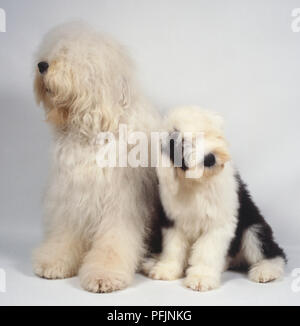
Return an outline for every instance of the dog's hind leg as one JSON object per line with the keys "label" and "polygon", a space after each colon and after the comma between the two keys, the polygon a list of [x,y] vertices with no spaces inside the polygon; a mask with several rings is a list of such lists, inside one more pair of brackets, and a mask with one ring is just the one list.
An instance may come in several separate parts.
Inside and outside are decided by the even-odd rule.
{"label": "dog's hind leg", "polygon": [[285,260],[281,257],[275,257],[277,258],[269,259],[264,259],[258,262],[250,267],[249,276],[250,280],[254,281],[255,282],[264,283],[273,281],[282,277],[284,270]]}
{"label": "dog's hind leg", "polygon": [[245,267],[249,267],[249,278],[253,281],[262,283],[271,281],[279,278],[283,275],[286,258],[284,252],[274,240],[272,229],[266,221],[253,201],[246,186],[242,181],[238,175],[236,176],[239,186],[239,200],[238,225],[236,230],[236,234],[231,244],[231,247],[229,251],[230,267],[236,268]]}
{"label": "dog's hind leg", "polygon": [[284,273],[285,257],[283,251],[274,240],[272,235],[272,231],[269,225],[265,223],[266,224],[257,224],[250,227],[244,234],[242,242],[242,255],[245,261],[249,266],[249,270],[248,274],[250,279],[255,282],[264,283],[275,280],[281,277]]}

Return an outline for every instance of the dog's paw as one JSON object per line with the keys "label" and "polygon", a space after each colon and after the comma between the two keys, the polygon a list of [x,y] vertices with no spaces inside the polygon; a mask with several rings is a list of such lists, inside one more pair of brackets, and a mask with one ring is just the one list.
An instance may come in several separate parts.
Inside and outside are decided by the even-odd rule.
{"label": "dog's paw", "polygon": [[82,288],[89,292],[98,293],[108,293],[124,289],[130,284],[131,279],[124,273],[118,273],[110,271],[106,271],[100,268],[95,268],[87,266],[83,266],[80,270],[79,275],[80,281]]}
{"label": "dog's paw", "polygon": [[275,259],[273,260],[264,260],[252,266],[249,272],[249,279],[254,282],[261,283],[265,283],[273,281],[280,278],[283,274],[283,263],[279,262],[278,263]]}
{"label": "dog's paw", "polygon": [[195,291],[202,291],[200,292],[209,291],[218,288],[220,285],[220,281],[219,277],[208,275],[200,275],[195,274],[195,275],[192,274],[187,276],[184,281],[184,285],[189,288]]}
{"label": "dog's paw", "polygon": [[139,272],[147,276],[149,275],[149,273],[157,262],[157,260],[153,258],[147,258],[149,259],[145,259],[141,264],[139,270]]}
{"label": "dog's paw", "polygon": [[151,278],[157,280],[165,280],[170,281],[178,279],[182,277],[183,276],[183,272],[181,268],[176,263],[170,262],[158,262],[149,270],[148,275]]}
{"label": "dog's paw", "polygon": [[77,273],[77,269],[72,266],[67,262],[62,260],[58,260],[56,261],[34,261],[33,266],[33,270],[36,275],[42,278],[49,279],[60,279],[69,278],[75,276]]}
{"label": "dog's paw", "polygon": [[34,250],[32,259],[33,263],[33,270],[36,275],[48,279],[62,279],[72,277],[77,275],[80,263],[80,251],[76,250],[76,248],[70,249],[69,243],[66,243],[66,245],[63,243],[58,246],[53,242],[49,242]]}

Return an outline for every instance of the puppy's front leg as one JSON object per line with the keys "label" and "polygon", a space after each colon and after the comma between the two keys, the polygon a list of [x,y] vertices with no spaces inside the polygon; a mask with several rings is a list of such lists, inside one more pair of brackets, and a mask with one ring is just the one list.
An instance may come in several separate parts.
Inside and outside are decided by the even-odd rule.
{"label": "puppy's front leg", "polygon": [[207,291],[216,288],[220,285],[221,275],[224,269],[228,249],[232,236],[232,232],[230,228],[219,228],[217,229],[209,230],[198,239],[193,245],[189,262],[190,267],[187,269],[186,276],[184,283],[187,287],[197,291]]}
{"label": "puppy's front leg", "polygon": [[174,280],[179,278],[183,276],[184,269],[186,264],[186,258],[187,254],[188,242],[184,234],[180,230],[175,227],[171,227],[163,230],[163,250],[158,260],[151,269],[147,272],[148,276],[154,279],[161,280]]}
{"label": "puppy's front leg", "polygon": [[120,290],[125,288],[131,283],[143,250],[142,238],[141,234],[131,233],[128,227],[119,225],[103,232],[103,230],[98,232],[93,240],[93,246],[84,259],[83,264],[79,272],[80,281],[83,288],[88,291],[96,293],[105,293]]}

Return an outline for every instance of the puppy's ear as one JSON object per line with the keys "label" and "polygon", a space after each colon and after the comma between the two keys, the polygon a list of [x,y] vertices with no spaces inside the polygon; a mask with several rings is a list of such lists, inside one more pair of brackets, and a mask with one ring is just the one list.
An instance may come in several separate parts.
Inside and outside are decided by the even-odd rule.
{"label": "puppy's ear", "polygon": [[219,165],[223,165],[231,159],[229,152],[226,149],[222,148],[216,148],[214,151],[217,161]]}
{"label": "puppy's ear", "polygon": [[169,158],[172,163],[174,167],[179,167],[186,172],[187,168],[183,156],[183,141],[181,133],[176,129],[174,129],[174,131],[169,135],[165,139],[162,148],[162,152]]}
{"label": "puppy's ear", "polygon": [[163,167],[161,166],[156,168],[160,186],[163,186],[167,188],[169,192],[173,195],[177,195],[179,188],[179,181],[176,170],[172,167]]}
{"label": "puppy's ear", "polygon": [[224,120],[222,116],[216,113],[211,113],[211,115],[213,118],[212,120],[214,127],[221,131],[225,130],[224,129]]}
{"label": "puppy's ear", "polygon": [[130,87],[129,82],[124,76],[121,80],[121,93],[120,104],[123,108],[127,108],[130,106],[131,100],[131,91]]}

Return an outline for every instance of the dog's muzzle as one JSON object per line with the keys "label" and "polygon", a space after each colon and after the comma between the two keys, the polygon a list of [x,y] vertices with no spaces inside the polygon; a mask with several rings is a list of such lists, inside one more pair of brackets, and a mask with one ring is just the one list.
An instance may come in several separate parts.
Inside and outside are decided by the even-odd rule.
{"label": "dog's muzzle", "polygon": [[43,62],[38,63],[38,67],[39,71],[41,74],[45,73],[48,69],[49,68],[49,64],[48,63],[43,61]]}

